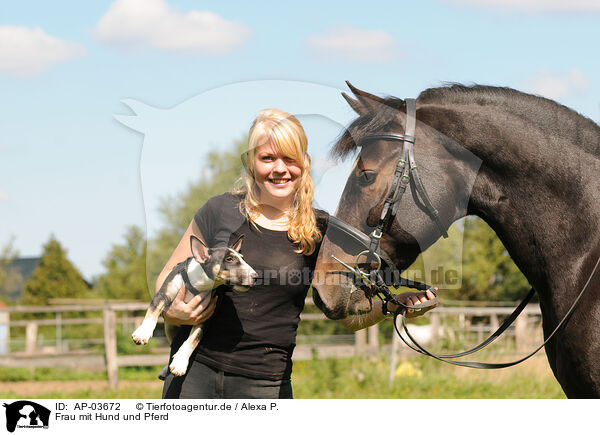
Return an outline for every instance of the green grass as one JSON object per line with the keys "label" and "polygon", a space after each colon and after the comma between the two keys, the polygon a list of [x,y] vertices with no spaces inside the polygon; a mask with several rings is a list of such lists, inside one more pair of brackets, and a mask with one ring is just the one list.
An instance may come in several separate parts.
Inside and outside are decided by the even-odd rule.
{"label": "green grass", "polygon": [[[421,357],[399,361],[393,385],[388,385],[389,360],[383,356],[368,358],[325,359],[295,362],[292,378],[295,398],[312,398],[342,399],[349,398],[449,398],[453,399],[480,398],[565,398],[564,394],[551,373],[544,356],[537,356],[516,367],[498,370],[481,370],[456,367]],[[160,398],[162,383],[156,381],[156,375],[161,367],[119,368],[120,389],[116,391],[105,388],[75,388],[68,392],[57,387],[56,391],[47,391],[25,396],[29,398]],[[106,380],[105,372],[78,371],[54,369],[38,369],[34,370],[1,368],[0,373],[0,382],[17,381],[63,381]],[[12,391],[0,391],[0,398],[25,398]],[[498,360],[492,355],[483,355],[483,360]],[[146,381],[132,383],[127,381]]]}
{"label": "green grass", "polygon": [[[0,367],[0,382],[39,381],[39,382],[50,381],[98,380],[107,380],[107,376],[105,371],[76,370],[71,369],[51,368],[37,368],[35,369]],[[118,374],[120,380],[155,380],[158,372],[163,368],[156,366],[150,366],[146,367],[120,367]]]}
{"label": "green grass", "polygon": [[0,398],[11,399],[20,399],[24,398],[35,399],[130,399],[134,398],[139,399],[154,399],[161,398],[162,387],[156,387],[152,388],[144,387],[125,387],[114,391],[108,388],[98,389],[87,388],[71,392],[66,393],[59,390],[40,394],[24,396],[17,394],[13,391],[0,393]]}
{"label": "green grass", "polygon": [[453,399],[478,398],[565,398],[564,393],[552,375],[545,359],[540,357],[516,367],[498,370],[480,370],[452,366],[423,357],[418,357],[399,361],[395,379],[389,386],[389,361],[385,358],[329,359],[308,361],[295,364],[293,379],[294,393],[295,398],[326,398],[330,399],[357,398],[446,398]]}

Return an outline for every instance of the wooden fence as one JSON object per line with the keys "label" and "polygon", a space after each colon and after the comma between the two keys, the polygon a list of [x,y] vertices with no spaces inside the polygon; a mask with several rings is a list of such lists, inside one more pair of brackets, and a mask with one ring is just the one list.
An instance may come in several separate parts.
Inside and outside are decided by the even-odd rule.
{"label": "wooden fence", "polygon": [[[168,362],[168,347],[163,347],[153,354],[129,355],[117,355],[117,331],[120,326],[128,336],[141,322],[148,303],[140,302],[127,303],[107,303],[98,305],[80,304],[36,307],[30,306],[14,306],[0,309],[0,366],[11,367],[93,367],[106,370],[110,388],[116,389],[118,385],[118,367],[133,366],[164,365]],[[508,316],[512,311],[513,307],[448,307],[442,306],[428,313],[429,325],[415,326],[415,333],[419,332],[424,343],[433,343],[442,338],[463,343],[475,340],[481,341],[498,327],[500,318]],[[294,352],[294,360],[310,359],[315,357],[343,357],[376,353],[385,346],[380,346],[378,324],[367,329],[343,335],[329,336],[311,343],[299,342]],[[84,350],[74,351],[69,349],[69,339],[65,337],[64,330],[69,325],[103,325],[103,338],[85,338],[86,343],[103,344],[102,354]],[[540,314],[539,306],[531,306],[526,308],[514,325],[505,334],[515,337],[516,349],[521,352],[531,343],[532,324],[539,323]],[[53,326],[55,330],[54,346],[40,346],[39,326]],[[17,340],[10,334],[15,328],[25,328],[23,350],[10,352],[11,340]],[[10,319],[17,313],[54,313],[54,318],[18,320]],[[64,315],[70,312],[95,312],[103,314],[97,317],[69,318]],[[327,319],[323,314],[301,313],[302,322]],[[392,346],[392,361],[401,352],[409,352],[394,340]],[[313,304],[309,298],[306,305]]]}

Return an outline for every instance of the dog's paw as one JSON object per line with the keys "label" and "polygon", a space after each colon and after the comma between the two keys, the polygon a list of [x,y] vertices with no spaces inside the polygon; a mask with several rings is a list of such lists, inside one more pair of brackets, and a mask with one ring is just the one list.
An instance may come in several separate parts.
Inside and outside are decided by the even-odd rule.
{"label": "dog's paw", "polygon": [[141,345],[147,344],[153,335],[154,328],[151,329],[143,324],[133,332],[132,337],[133,340],[136,344]]}
{"label": "dog's paw", "polygon": [[169,366],[170,372],[175,376],[181,376],[186,373],[189,361],[188,357],[183,356],[179,356],[176,354],[173,358],[173,360]]}

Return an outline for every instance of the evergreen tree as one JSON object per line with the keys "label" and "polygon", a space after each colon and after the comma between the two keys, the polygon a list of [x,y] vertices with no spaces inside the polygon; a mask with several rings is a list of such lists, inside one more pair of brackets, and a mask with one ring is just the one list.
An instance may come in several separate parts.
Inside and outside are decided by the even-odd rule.
{"label": "evergreen tree", "polygon": [[43,247],[43,252],[40,263],[36,268],[31,276],[25,283],[21,300],[22,303],[28,305],[46,305],[49,298],[80,298],[87,297],[89,293],[88,287],[78,270],[73,266],[66,256],[66,251],[52,235],[49,240]]}
{"label": "evergreen tree", "polygon": [[147,300],[148,296],[148,292],[146,280],[146,239],[142,230],[136,226],[129,226],[126,231],[124,244],[120,245],[115,244],[103,261],[103,265],[106,269],[106,273],[100,276],[97,282],[97,289],[101,297],[109,299],[130,299]]}

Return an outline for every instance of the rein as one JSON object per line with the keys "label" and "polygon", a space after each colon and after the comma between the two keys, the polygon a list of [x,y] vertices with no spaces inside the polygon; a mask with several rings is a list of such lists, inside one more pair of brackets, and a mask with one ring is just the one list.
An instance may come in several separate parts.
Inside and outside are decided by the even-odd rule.
{"label": "rein", "polygon": [[[458,366],[483,369],[496,369],[509,367],[520,363],[528,359],[541,350],[569,319],[582,298],[589,288],[591,283],[600,269],[600,257],[599,257],[591,274],[577,297],[568,311],[552,332],[540,346],[526,356],[512,362],[500,363],[490,363],[459,361],[452,361],[447,358],[455,358],[467,355],[481,349],[498,337],[517,317],[529,301],[535,292],[532,287],[527,295],[511,315],[496,332],[485,341],[478,346],[470,350],[458,354],[448,355],[437,355],[429,351],[419,344],[410,334],[406,326],[404,309],[400,306],[394,315],[394,327],[396,332],[405,344],[412,349],[420,353],[441,361]],[[415,347],[411,346],[404,338],[399,331],[397,319],[401,315],[401,325],[407,336]]]}
{"label": "rein", "polygon": [[[406,123],[405,134],[389,133],[371,133],[364,136],[361,141],[380,140],[397,141],[402,143],[401,157],[397,162],[392,185],[383,205],[381,215],[375,230],[369,235],[333,216],[329,216],[329,227],[340,231],[368,249],[362,251],[357,255],[354,266],[349,265],[332,255],[332,258],[353,273],[357,285],[368,289],[370,297],[377,296],[383,303],[382,309],[385,315],[391,314],[387,308],[389,302],[399,306],[393,315],[395,332],[408,347],[417,352],[447,363],[459,366],[482,369],[496,369],[509,367],[521,363],[534,355],[547,344],[569,319],[600,269],[600,257],[596,263],[594,269],[571,307],[552,332],[540,346],[528,355],[515,361],[504,363],[490,363],[459,361],[451,360],[479,351],[495,340],[512,324],[535,294],[535,290],[531,288],[525,297],[498,329],[483,342],[471,349],[455,354],[440,355],[432,353],[419,344],[409,332],[406,325],[406,309],[420,310],[437,305],[439,300],[435,289],[427,284],[402,278],[388,255],[379,245],[384,231],[396,215],[400,201],[410,181],[414,182],[416,192],[421,198],[428,214],[435,223],[444,238],[449,237],[424,187],[415,161],[413,148],[415,140],[416,112],[416,103],[414,99],[406,99]],[[435,298],[415,306],[409,306],[399,301],[389,288],[390,286],[432,291]],[[375,270],[364,271],[359,268],[359,258],[364,255],[375,257],[377,264]],[[382,264],[393,273],[393,278],[389,286],[381,275]],[[398,317],[400,317],[400,324],[411,344],[403,337],[398,326]]]}
{"label": "rein", "polygon": [[[404,343],[414,351],[451,364],[474,368],[501,368],[517,364],[527,359],[542,348],[551,337],[564,323],[589,286],[589,283],[600,267],[600,258],[586,286],[567,315],[543,344],[531,354],[521,360],[511,363],[487,363],[451,361],[447,359],[462,357],[476,352],[482,349],[499,337],[515,320],[524,309],[535,293],[533,287],[506,320],[502,324],[488,339],[471,349],[457,354],[437,355],[427,350],[414,339],[408,330],[405,321],[406,309],[422,310],[438,304],[439,300],[436,290],[430,285],[400,277],[398,270],[394,267],[388,255],[379,246],[375,253],[393,273],[394,279],[390,285],[394,287],[404,287],[424,291],[428,290],[434,294],[434,298],[418,305],[409,306],[398,300],[396,295],[391,292],[388,285],[380,275],[381,268],[367,272],[362,271],[357,265],[353,267],[332,255],[332,258],[353,273],[358,282],[370,289],[370,294],[379,298],[383,303],[382,309],[384,314],[389,315],[387,307],[390,302],[399,306],[393,315],[395,331]],[[366,234],[336,217],[330,215],[328,227],[342,232],[364,246],[368,246],[370,238]],[[398,328],[398,317],[401,317],[401,325],[411,343],[404,338]]]}

